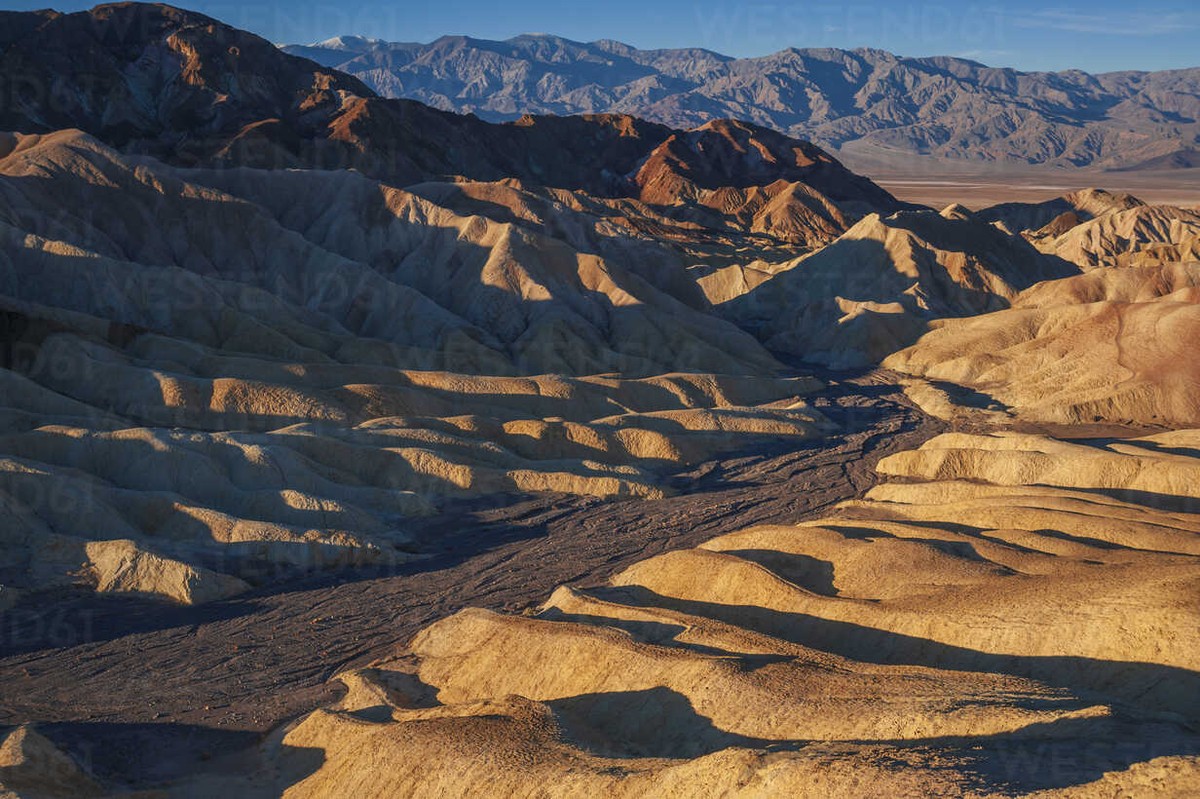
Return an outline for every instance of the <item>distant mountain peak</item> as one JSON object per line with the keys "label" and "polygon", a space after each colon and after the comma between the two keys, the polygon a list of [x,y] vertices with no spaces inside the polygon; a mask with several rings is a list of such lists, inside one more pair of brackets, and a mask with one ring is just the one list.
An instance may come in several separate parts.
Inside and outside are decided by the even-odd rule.
{"label": "distant mountain peak", "polygon": [[361,52],[386,43],[383,39],[370,38],[354,35],[341,35],[307,45],[310,47],[353,52]]}

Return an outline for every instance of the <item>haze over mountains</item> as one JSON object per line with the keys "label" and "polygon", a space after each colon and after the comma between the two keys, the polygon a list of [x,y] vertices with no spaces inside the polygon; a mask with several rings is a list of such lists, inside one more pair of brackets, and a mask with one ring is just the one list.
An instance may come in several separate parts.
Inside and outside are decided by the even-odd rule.
{"label": "haze over mountains", "polygon": [[[0,796],[72,796],[721,795],[1188,796],[1199,780],[1200,376],[1200,215],[1099,188],[977,209],[906,204],[814,143],[779,130],[811,118],[842,149],[1104,164],[1190,158],[1194,75],[1022,76],[943,59],[899,60],[876,51],[779,54],[772,72],[700,51],[648,54],[525,36],[502,57],[475,42],[445,40],[428,51],[344,40],[338,53],[406,64],[455,86],[476,69],[485,76],[454,96],[608,103],[572,77],[579,68],[683,115],[678,127],[619,113],[486,120],[378,94],[363,81],[198,13],[128,2],[71,14],[5,12],[0,17],[0,685]],[[754,117],[720,103],[753,110],[765,98],[796,118]]]}
{"label": "haze over mountains", "polygon": [[387,42],[347,35],[305,46],[288,44],[284,49],[356,76],[384,96],[413,98],[438,108],[476,114],[488,120],[511,120],[526,114],[624,113],[675,127],[693,127],[718,118],[739,118],[807,140],[864,163],[904,163],[901,159],[920,154],[957,160],[1119,168],[1186,168],[1200,165],[1200,68],[1156,72],[1118,72],[1094,75],[1078,71],[1051,73],[1021,72],[952,57],[908,58],[883,51],[792,48],[761,57],[737,59],[702,49],[640,50],[615,41],[575,42],[551,35],[529,34],[498,42],[450,35],[427,44]]}

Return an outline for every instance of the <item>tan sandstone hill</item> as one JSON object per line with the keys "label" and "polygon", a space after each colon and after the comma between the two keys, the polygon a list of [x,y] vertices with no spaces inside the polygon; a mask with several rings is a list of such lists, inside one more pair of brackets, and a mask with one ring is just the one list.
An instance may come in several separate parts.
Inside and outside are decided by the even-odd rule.
{"label": "tan sandstone hill", "polygon": [[[1004,308],[1020,291],[1038,281],[1076,272],[1072,266],[1055,257],[1042,255],[1022,240],[1001,231],[957,205],[940,212],[908,211],[885,217],[869,215],[828,246],[781,269],[773,269],[764,277],[749,277],[747,269],[731,277],[745,286],[746,292],[719,305],[720,311],[755,333],[770,348],[839,368],[871,364],[916,340],[933,318],[971,315]],[[730,294],[728,287],[713,281],[714,301]]]}
{"label": "tan sandstone hill", "polygon": [[1013,202],[1000,204],[979,210],[977,217],[996,224],[1013,233],[1033,233],[1045,229],[1062,231],[1083,222],[1145,205],[1141,200],[1126,193],[1112,193],[1102,189],[1090,188],[1068,193],[1050,200],[1038,203]]}
{"label": "tan sandstone hill", "polygon": [[27,797],[39,799],[54,799],[72,797],[83,799],[108,795],[86,770],[30,726],[23,726],[7,733],[0,741],[0,796],[15,799]]}
{"label": "tan sandstone hill", "polygon": [[1187,426],[1200,424],[1200,370],[1193,350],[1200,339],[1200,264],[1173,264],[1135,268],[1101,268],[1076,277],[1037,284],[1016,298],[1011,309],[972,318],[939,321],[918,343],[884,360],[888,367],[931,380],[970,387],[1029,420],[1070,423],[1106,420],[1151,425]]}
{"label": "tan sandstone hill", "polygon": [[1102,267],[1148,266],[1200,259],[1200,212],[1169,206],[1138,205],[1124,210],[1118,210],[1075,225],[1064,224],[1055,229],[1054,222],[1030,236],[1038,249],[1057,256],[1087,269]]}
{"label": "tan sandstone hill", "polygon": [[349,790],[360,796],[494,794],[576,796],[827,794],[832,796],[1183,795],[1200,775],[1197,593],[1200,589],[1200,501],[1195,430],[1108,443],[1070,443],[1029,435],[946,435],[880,462],[880,473],[898,478],[810,523],[756,527],[636,564],[599,589],[560,588],[532,618],[468,610],[428,627],[398,657],[340,676],[349,691],[340,703],[307,716],[264,753],[277,777],[257,785],[296,798]]}
{"label": "tan sandstone hill", "polygon": [[1200,259],[1200,215],[1192,210],[1162,205],[1148,205],[1134,196],[1092,188],[1076,191],[1042,203],[1006,203],[979,211],[977,216],[1007,231],[1022,234],[1041,251],[1071,262],[1083,269],[1111,266],[1148,266]]}

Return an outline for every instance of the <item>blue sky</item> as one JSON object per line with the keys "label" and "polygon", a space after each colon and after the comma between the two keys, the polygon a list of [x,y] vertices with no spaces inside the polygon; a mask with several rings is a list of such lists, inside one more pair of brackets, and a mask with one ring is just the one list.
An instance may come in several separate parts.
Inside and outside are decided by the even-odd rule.
{"label": "blue sky", "polygon": [[[789,47],[876,47],[907,55],[959,55],[993,65],[1032,70],[1079,68],[1093,72],[1126,69],[1160,69],[1200,66],[1200,3],[1115,1],[1071,2],[1012,0],[1006,2],[849,0],[845,2],[785,2],[781,0],[700,0],[696,2],[627,0],[574,4],[544,0],[427,0],[423,2],[381,2],[377,0],[270,0],[266,2],[236,2],[232,0],[196,0],[182,4],[278,42],[302,43],[350,33],[398,41],[428,41],[444,34],[465,34],[485,38],[505,38],[523,32],[548,32],[579,40],[617,39],[642,48],[698,46],[737,56],[761,55]],[[45,8],[46,0],[1,1],[6,8]],[[55,4],[64,11],[90,7],[90,2]]]}

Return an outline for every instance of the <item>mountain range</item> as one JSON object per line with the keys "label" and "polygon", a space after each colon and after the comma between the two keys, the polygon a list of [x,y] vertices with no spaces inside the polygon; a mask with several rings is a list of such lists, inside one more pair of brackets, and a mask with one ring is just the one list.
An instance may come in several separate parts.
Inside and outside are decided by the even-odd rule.
{"label": "mountain range", "polygon": [[699,48],[642,50],[611,40],[583,43],[545,34],[528,34],[501,41],[447,35],[430,43],[395,43],[347,35],[308,45],[288,45],[284,49],[355,76],[384,96],[411,98],[440,109],[474,113],[487,120],[511,120],[527,114],[623,113],[674,127],[693,127],[718,118],[741,119],[810,141],[837,152],[852,164],[901,163],[915,154],[970,161],[1120,168],[1185,168],[1200,165],[1200,68],[1153,72],[1023,72],[953,57],[907,58],[877,49],[788,49],[762,57],[734,58]]}

